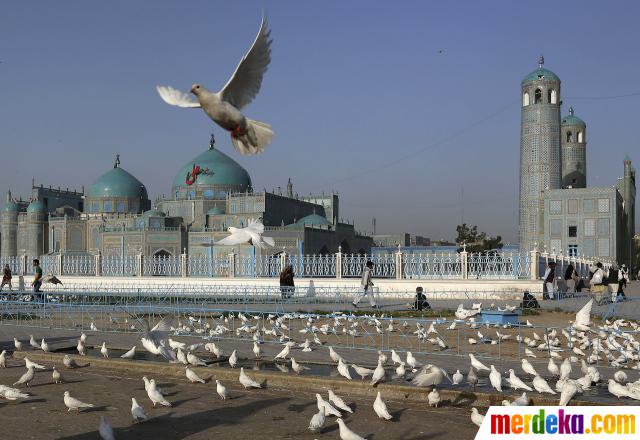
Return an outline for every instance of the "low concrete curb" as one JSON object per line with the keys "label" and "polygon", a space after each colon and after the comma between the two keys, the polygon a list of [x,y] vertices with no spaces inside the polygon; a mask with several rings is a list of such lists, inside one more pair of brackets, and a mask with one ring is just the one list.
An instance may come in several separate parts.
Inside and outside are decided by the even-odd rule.
{"label": "low concrete curb", "polygon": [[[268,388],[278,388],[295,391],[320,392],[331,389],[338,394],[353,395],[361,397],[374,398],[380,390],[386,399],[416,403],[426,403],[431,388],[422,388],[406,385],[382,383],[373,388],[368,381],[355,380],[351,381],[315,376],[308,376],[292,374],[288,375],[274,372],[250,370],[246,372],[256,381],[265,383]],[[76,356],[71,356],[81,365],[88,363],[95,368],[124,372],[134,375],[149,375],[179,378],[186,381],[183,365],[155,362]],[[493,405],[500,405],[503,399],[512,400],[520,394],[503,394],[439,388],[439,392],[444,405],[487,407]],[[220,368],[190,367],[202,377],[237,383],[240,369]],[[19,359],[26,357],[36,362],[61,365],[64,354],[37,352],[13,352],[14,358]],[[556,406],[559,398],[536,397],[529,400],[532,405]],[[601,403],[596,403],[580,400],[572,400],[572,405],[604,405]]]}

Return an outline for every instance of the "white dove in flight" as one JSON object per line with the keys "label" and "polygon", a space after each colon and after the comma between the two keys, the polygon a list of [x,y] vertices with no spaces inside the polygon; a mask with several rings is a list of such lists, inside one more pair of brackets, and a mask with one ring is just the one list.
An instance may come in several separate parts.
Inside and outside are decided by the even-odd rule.
{"label": "white dove in flight", "polygon": [[220,245],[232,246],[247,243],[261,249],[267,246],[276,246],[273,238],[263,236],[264,230],[264,225],[258,221],[253,219],[249,221],[248,227],[242,228],[229,227],[228,232],[232,234],[214,243],[203,243],[202,246],[210,247]]}
{"label": "white dove in flight", "polygon": [[162,99],[168,104],[185,108],[202,108],[209,117],[220,126],[230,132],[233,145],[242,155],[253,155],[262,153],[273,137],[273,132],[269,124],[249,119],[239,111],[254,99],[261,87],[263,76],[267,69],[271,59],[270,47],[271,43],[267,20],[263,18],[260,29],[251,47],[239,63],[233,75],[219,93],[207,90],[202,84],[193,84],[190,91],[198,100],[193,100],[187,94],[168,86],[156,86],[157,90]]}

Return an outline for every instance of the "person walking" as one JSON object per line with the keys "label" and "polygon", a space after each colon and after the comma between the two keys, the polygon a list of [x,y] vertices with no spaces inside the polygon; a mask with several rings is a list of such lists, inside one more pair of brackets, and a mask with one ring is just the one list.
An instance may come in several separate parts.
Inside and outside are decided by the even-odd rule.
{"label": "person walking", "polygon": [[592,294],[593,294],[597,304],[600,304],[603,298],[604,291],[606,290],[606,285],[604,284],[605,276],[603,266],[601,262],[597,262],[590,281],[590,290]]}
{"label": "person walking", "polygon": [[627,284],[628,278],[628,270],[625,264],[622,264],[618,272],[618,285],[617,294],[618,300],[626,300],[626,295],[624,292],[624,287],[625,289]]}
{"label": "person walking", "polygon": [[372,308],[377,308],[375,301],[374,294],[372,290],[373,285],[372,278],[373,266],[374,266],[372,261],[367,261],[366,265],[362,273],[361,282],[361,290],[356,294],[352,304],[357,308],[360,301],[365,295],[369,294],[369,301]]}
{"label": "person walking", "polygon": [[293,265],[288,265],[281,271],[280,276],[280,288],[282,299],[291,298],[293,295],[295,289]]}
{"label": "person walking", "polygon": [[34,259],[32,262],[34,269],[34,279],[31,284],[33,288],[33,299],[39,301],[43,300],[43,296],[40,289],[42,283],[43,272],[38,259]]}
{"label": "person walking", "polygon": [[567,267],[565,271],[564,278],[566,286],[566,292],[573,294],[576,292],[576,280],[577,276],[573,265],[570,263]]}
{"label": "person walking", "polygon": [[1,281],[0,287],[0,291],[2,291],[2,289],[7,283],[11,292],[12,288],[12,274],[10,266],[6,264],[3,270],[2,283]]}
{"label": "person walking", "polygon": [[554,261],[550,261],[543,277],[545,284],[547,297],[544,299],[554,299],[554,293],[556,290],[556,264]]}

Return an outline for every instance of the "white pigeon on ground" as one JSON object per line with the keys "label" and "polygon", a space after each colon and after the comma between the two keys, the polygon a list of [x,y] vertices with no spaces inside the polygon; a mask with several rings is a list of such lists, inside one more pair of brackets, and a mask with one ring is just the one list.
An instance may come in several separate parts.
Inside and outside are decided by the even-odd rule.
{"label": "white pigeon on ground", "polygon": [[421,371],[414,376],[411,382],[414,385],[423,387],[440,385],[448,376],[445,370],[441,368],[434,365],[429,364],[422,367]]}
{"label": "white pigeon on ground", "polygon": [[509,369],[509,374],[508,381],[510,386],[513,390],[524,389],[528,391],[532,391],[532,388],[527,385],[519,378],[518,378],[513,369]]}
{"label": "white pigeon on ground", "polygon": [[23,343],[22,342],[18,340],[14,337],[14,346],[17,352],[18,351],[22,351],[23,347]]}
{"label": "white pigeon on ground", "polygon": [[441,400],[440,394],[439,393],[435,387],[434,387],[427,397],[429,406],[434,406],[437,408],[438,405]]}
{"label": "white pigeon on ground", "polygon": [[48,344],[45,340],[44,338],[43,338],[40,345],[43,352],[50,352]]}
{"label": "white pigeon on ground", "polygon": [[475,388],[478,383],[479,379],[476,371],[473,366],[471,367],[470,368],[469,372],[467,375],[467,381],[472,388],[472,389],[476,389]]}
{"label": "white pigeon on ground", "polygon": [[347,427],[344,421],[339,417],[337,420],[339,427],[339,433],[341,440],[366,440],[365,438],[359,435]]}
{"label": "white pigeon on ground", "polygon": [[374,386],[378,383],[384,380],[385,376],[385,371],[381,361],[379,360],[376,368],[372,376],[371,385]]}
{"label": "white pigeon on ground", "polygon": [[223,400],[225,400],[230,397],[230,395],[226,387],[218,380],[216,380],[216,390],[218,394],[221,398]]}
{"label": "white pigeon on ground", "polygon": [[407,351],[406,356],[406,365],[410,367],[414,373],[420,364],[410,351]]}
{"label": "white pigeon on ground", "polygon": [[540,376],[535,376],[532,383],[535,390],[540,393],[547,393],[555,395],[556,393],[549,385],[545,379]]}
{"label": "white pigeon on ground", "polygon": [[629,391],[625,385],[622,385],[614,380],[615,379],[609,379],[608,382],[608,391],[613,395],[620,399],[620,397],[630,397],[630,395]]}
{"label": "white pigeon on ground", "polygon": [[477,371],[485,370],[490,372],[490,368],[485,365],[478,360],[477,359],[472,353],[468,353],[471,362],[471,366]]}
{"label": "white pigeon on ground", "polygon": [[548,372],[554,376],[558,377],[561,374],[558,366],[553,360],[553,358],[550,358],[549,361],[547,368]]}
{"label": "white pigeon on ground", "polygon": [[53,379],[55,384],[58,384],[63,383],[64,379],[61,373],[57,370],[55,366],[54,365],[52,372],[52,379]]}
{"label": "white pigeon on ground", "polygon": [[377,396],[375,400],[373,405],[373,409],[380,419],[389,420],[393,418],[389,412],[385,403],[382,399],[380,391],[378,391]]}
{"label": "white pigeon on ground", "polygon": [[[157,387],[154,381],[149,381],[145,380],[145,388],[147,392],[149,398],[153,404],[154,408],[158,404],[165,406],[170,407],[173,405],[168,401],[167,401],[161,392]],[[143,379],[147,379],[144,376]]]}
{"label": "white pigeon on ground", "polygon": [[333,403],[336,407],[342,411],[347,411],[345,412],[353,413],[353,410],[346,404],[342,398],[338,396],[330,389],[329,388],[328,393],[329,402]]}
{"label": "white pigeon on ground", "polygon": [[571,363],[569,358],[565,358],[561,365],[560,366],[560,379],[564,379],[568,378],[572,370],[572,368]]}
{"label": "white pigeon on ground", "polygon": [[262,153],[273,137],[273,132],[268,124],[246,118],[240,111],[245,106],[251,102],[260,90],[263,76],[270,62],[270,49],[271,41],[266,18],[263,18],[260,29],[251,47],[241,60],[234,73],[223,89],[216,93],[206,90],[201,84],[194,84],[189,91],[196,96],[197,101],[193,100],[186,94],[170,87],[157,86],[157,90],[163,100],[168,104],[184,108],[202,108],[207,115],[222,128],[230,132],[233,145],[242,155]]}
{"label": "white pigeon on ground", "polygon": [[324,408],[325,412],[325,415],[330,416],[335,416],[339,418],[343,415],[334,407],[329,402],[325,401],[319,393],[316,393],[317,405],[319,410],[323,408]]}
{"label": "white pigeon on ground", "polygon": [[281,352],[277,354],[274,358],[274,360],[282,359],[286,359],[288,355],[289,357],[291,347],[287,344],[282,350]]}
{"label": "white pigeon on ground", "polygon": [[133,346],[132,348],[122,355],[120,357],[123,359],[133,359],[135,355],[136,351],[136,346]]}
{"label": "white pigeon on ground", "polygon": [[485,416],[483,415],[478,412],[477,408],[473,407],[471,409],[471,421],[476,425],[479,427],[481,426]]}
{"label": "white pigeon on ground", "polygon": [[334,347],[329,346],[329,355],[332,360],[332,361],[337,363],[342,357],[332,348]]}
{"label": "white pigeon on ground", "polygon": [[373,374],[374,370],[359,366],[355,364],[351,364],[351,366],[357,374],[361,376],[362,380],[363,380],[368,376]]}
{"label": "white pigeon on ground", "polygon": [[189,364],[190,364],[194,366],[199,366],[206,367],[207,363],[202,359],[190,352],[188,352],[186,358]]}
{"label": "white pigeon on ground", "polygon": [[537,376],[538,374],[535,369],[532,365],[527,359],[523,358],[521,361],[522,366],[521,364],[522,369],[524,372],[533,376]]}
{"label": "white pigeon on ground", "polygon": [[208,247],[221,245],[228,246],[234,246],[244,244],[249,244],[257,248],[263,249],[268,246],[272,247],[275,246],[275,240],[271,237],[263,236],[264,230],[264,225],[257,220],[251,219],[247,227],[243,228],[229,227],[227,229],[230,235],[214,243],[204,243],[200,245]]}
{"label": "white pigeon on ground", "polygon": [[394,364],[398,364],[403,363],[402,359],[401,358],[396,351],[392,349],[391,352],[391,359]]}
{"label": "white pigeon on ground", "polygon": [[499,371],[497,371],[495,367],[491,364],[489,377],[491,385],[497,390],[497,391],[502,392],[502,377]]}
{"label": "white pigeon on ground", "polygon": [[326,419],[325,414],[325,410],[324,405],[323,407],[319,409],[318,413],[314,414],[314,415],[310,421],[310,423],[308,429],[312,431],[315,431],[321,428],[324,424]]}
{"label": "white pigeon on ground", "polygon": [[106,345],[106,342],[103,342],[102,346],[100,351],[101,353],[104,358],[109,358],[109,354],[108,349]]}
{"label": "white pigeon on ground", "polygon": [[570,380],[566,380],[562,386],[560,393],[559,406],[566,406],[569,402],[580,390],[574,381]]}
{"label": "white pigeon on ground", "polygon": [[291,366],[293,371],[298,374],[302,374],[305,370],[310,370],[310,368],[300,364],[294,359],[296,358],[291,357]]}
{"label": "white pigeon on ground", "polygon": [[28,399],[30,395],[22,392],[18,389],[10,387],[4,385],[0,385],[0,398],[12,401]]}
{"label": "white pigeon on ground", "polygon": [[452,376],[452,384],[455,385],[459,385],[464,380],[464,376],[463,375],[458,368],[455,373]]}
{"label": "white pigeon on ground", "polygon": [[253,388],[262,388],[262,385],[249,377],[244,371],[243,367],[241,367],[241,369],[239,377],[239,381],[242,386],[246,389]]}
{"label": "white pigeon on ground", "polygon": [[405,362],[401,362],[395,370],[397,379],[398,378],[404,378],[404,377],[406,374]]}
{"label": "white pigeon on ground", "polygon": [[69,369],[78,368],[79,366],[76,362],[71,356],[67,354],[63,358],[63,365]]}
{"label": "white pigeon on ground", "polygon": [[115,438],[112,426],[104,416],[100,416],[100,423],[98,431],[100,436],[102,440],[115,440]]}
{"label": "white pigeon on ground", "polygon": [[34,349],[41,350],[41,345],[34,339],[33,335],[30,335],[30,344]]}
{"label": "white pigeon on ground", "polygon": [[348,365],[341,359],[339,359],[337,369],[340,375],[344,377],[349,380],[352,380],[349,369]]}
{"label": "white pigeon on ground", "polygon": [[237,364],[238,359],[236,350],[234,350],[230,356],[228,360],[229,364],[232,368],[235,368]]}
{"label": "white pigeon on ground", "polygon": [[85,356],[86,354],[86,348],[84,343],[80,340],[79,340],[76,348],[77,348],[78,353],[82,356]]}
{"label": "white pigeon on ground", "polygon": [[31,367],[27,369],[27,371],[20,378],[19,380],[14,383],[13,382],[13,386],[19,385],[23,385],[23,384],[29,387],[32,380],[34,379],[35,375],[35,371],[33,367]]}
{"label": "white pigeon on ground", "polygon": [[614,373],[614,378],[616,382],[621,383],[625,383],[627,380],[627,375],[624,371],[620,370]]}
{"label": "white pigeon on ground", "polygon": [[47,368],[46,367],[42,365],[32,361],[26,357],[24,358],[25,364],[26,369],[31,368],[38,370],[44,370]]}
{"label": "white pigeon on ground", "polygon": [[70,395],[69,391],[65,391],[63,400],[65,404],[68,408],[68,412],[74,410],[79,411],[84,408],[92,408],[95,406],[92,404],[85,403],[71,396]]}
{"label": "white pigeon on ground", "polygon": [[253,352],[256,359],[260,359],[262,355],[262,353],[261,349],[259,345],[256,341],[254,341],[253,346]]}
{"label": "white pigeon on ground", "polygon": [[133,421],[137,423],[138,422],[143,421],[148,419],[148,416],[144,410],[144,408],[138,404],[137,400],[133,397],[132,396],[131,416],[132,414]]}
{"label": "white pigeon on ground", "polygon": [[188,380],[192,383],[206,383],[206,381],[200,377],[197,373],[190,369],[188,365],[185,368],[185,374]]}

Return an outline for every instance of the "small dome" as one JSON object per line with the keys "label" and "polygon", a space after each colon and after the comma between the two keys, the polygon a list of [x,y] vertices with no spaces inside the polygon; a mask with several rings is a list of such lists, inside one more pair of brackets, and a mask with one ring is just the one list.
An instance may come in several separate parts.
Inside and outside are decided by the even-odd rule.
{"label": "small dome", "polygon": [[302,226],[307,225],[330,225],[330,222],[324,217],[320,215],[313,213],[302,218],[294,224]]}
{"label": "small dome", "polygon": [[523,85],[529,82],[536,81],[555,81],[560,82],[560,78],[556,74],[549,70],[542,67],[540,67],[533,71],[524,77],[521,83]]}
{"label": "small dome", "polygon": [[3,211],[6,212],[18,212],[19,210],[18,204],[13,201],[9,201],[7,202],[6,202],[3,208]]}
{"label": "small dome", "polygon": [[569,125],[576,126],[584,128],[587,126],[583,120],[576,116],[573,116],[573,114],[569,114],[569,115],[563,117],[562,120],[562,125]]}
{"label": "small dome", "polygon": [[224,214],[223,210],[216,205],[215,206],[208,211],[207,211],[206,215],[219,215]]}
{"label": "small dome", "polygon": [[[172,191],[186,190],[204,190],[211,189],[219,193],[220,191],[231,192],[243,192],[250,189],[252,185],[249,173],[233,159],[224,153],[214,148],[211,148],[192,159],[180,168],[173,181]],[[193,174],[194,168],[201,170],[194,178]]]}
{"label": "small dome", "polygon": [[166,215],[165,213],[156,209],[152,209],[143,213],[143,217],[147,218],[150,217],[165,217]]}
{"label": "small dome", "polygon": [[116,166],[95,180],[88,189],[87,196],[90,198],[140,198],[147,201],[148,197],[146,187],[135,177],[120,167]]}
{"label": "small dome", "polygon": [[27,208],[27,212],[43,212],[45,211],[45,207],[43,203],[39,200],[34,200],[29,204]]}

